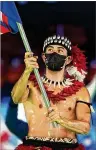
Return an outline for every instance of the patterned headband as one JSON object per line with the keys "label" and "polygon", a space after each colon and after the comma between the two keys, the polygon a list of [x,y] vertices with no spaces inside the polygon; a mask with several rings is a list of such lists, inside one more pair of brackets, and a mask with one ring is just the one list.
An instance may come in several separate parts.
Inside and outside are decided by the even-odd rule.
{"label": "patterned headband", "polygon": [[54,35],[55,36],[49,37],[44,41],[43,50],[44,52],[46,48],[50,45],[56,45],[54,44],[60,45],[67,49],[67,50],[71,51],[72,47],[71,46],[71,41],[65,37],[62,36],[61,38],[58,34],[58,36]]}

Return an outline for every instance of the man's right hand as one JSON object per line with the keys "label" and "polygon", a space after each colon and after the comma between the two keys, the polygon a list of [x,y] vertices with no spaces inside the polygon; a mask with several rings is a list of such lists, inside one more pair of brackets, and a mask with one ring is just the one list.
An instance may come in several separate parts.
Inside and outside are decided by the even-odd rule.
{"label": "man's right hand", "polygon": [[32,72],[34,68],[39,68],[39,66],[37,62],[38,56],[33,56],[33,53],[31,52],[26,52],[25,54],[24,63],[25,61],[26,70],[30,70],[28,71]]}

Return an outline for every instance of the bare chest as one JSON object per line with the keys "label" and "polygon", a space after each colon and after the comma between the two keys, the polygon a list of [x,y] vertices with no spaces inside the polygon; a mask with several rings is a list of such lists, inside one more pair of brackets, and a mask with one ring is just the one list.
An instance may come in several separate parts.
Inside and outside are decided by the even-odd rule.
{"label": "bare chest", "polygon": [[[62,101],[62,100],[56,103],[55,104],[58,109],[58,112],[59,110],[61,116],[63,117],[70,118],[70,119],[75,117],[75,113],[76,99],[76,95],[73,95],[67,98],[65,99],[67,100]],[[33,106],[38,110],[39,110],[39,112],[43,113],[43,111],[47,110],[46,107],[46,106],[43,99],[42,95],[36,88],[32,88],[34,89],[31,89],[29,100],[30,102],[30,106],[28,102],[28,104],[30,107],[31,109]],[[57,94],[58,93],[60,89],[56,89],[54,92],[54,94]],[[52,101],[51,100],[50,98],[50,105],[52,106],[54,105]],[[27,104],[26,105],[27,107]],[[32,107],[31,106],[32,104]]]}
{"label": "bare chest", "polygon": [[71,97],[66,98],[66,100],[58,102],[56,105],[58,109],[59,113],[60,111],[60,115],[63,119],[63,117],[67,118],[72,119],[76,117],[76,111],[75,113],[76,109],[75,110],[76,106],[76,100],[75,96],[71,96]]}

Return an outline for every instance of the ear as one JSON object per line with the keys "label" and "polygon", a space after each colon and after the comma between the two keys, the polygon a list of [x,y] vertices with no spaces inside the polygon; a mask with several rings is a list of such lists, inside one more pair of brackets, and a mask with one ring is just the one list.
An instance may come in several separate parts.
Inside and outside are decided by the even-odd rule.
{"label": "ear", "polygon": [[45,58],[46,60],[45,53],[42,53],[41,57],[42,57],[44,64],[45,62]]}
{"label": "ear", "polygon": [[66,60],[65,65],[66,65],[70,64],[72,60],[72,56],[68,56]]}

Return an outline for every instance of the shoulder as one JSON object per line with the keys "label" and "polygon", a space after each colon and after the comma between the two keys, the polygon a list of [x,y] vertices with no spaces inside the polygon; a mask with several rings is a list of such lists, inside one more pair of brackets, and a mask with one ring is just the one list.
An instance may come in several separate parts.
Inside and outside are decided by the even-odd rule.
{"label": "shoulder", "polygon": [[76,106],[77,114],[78,112],[79,116],[84,115],[84,112],[90,113],[90,108],[91,104],[90,97],[89,93],[86,87],[82,87],[78,92],[77,95],[76,104],[77,108]]}
{"label": "shoulder", "polygon": [[78,100],[83,101],[89,103],[90,103],[90,95],[88,90],[85,86],[81,88],[77,93],[77,102]]}

